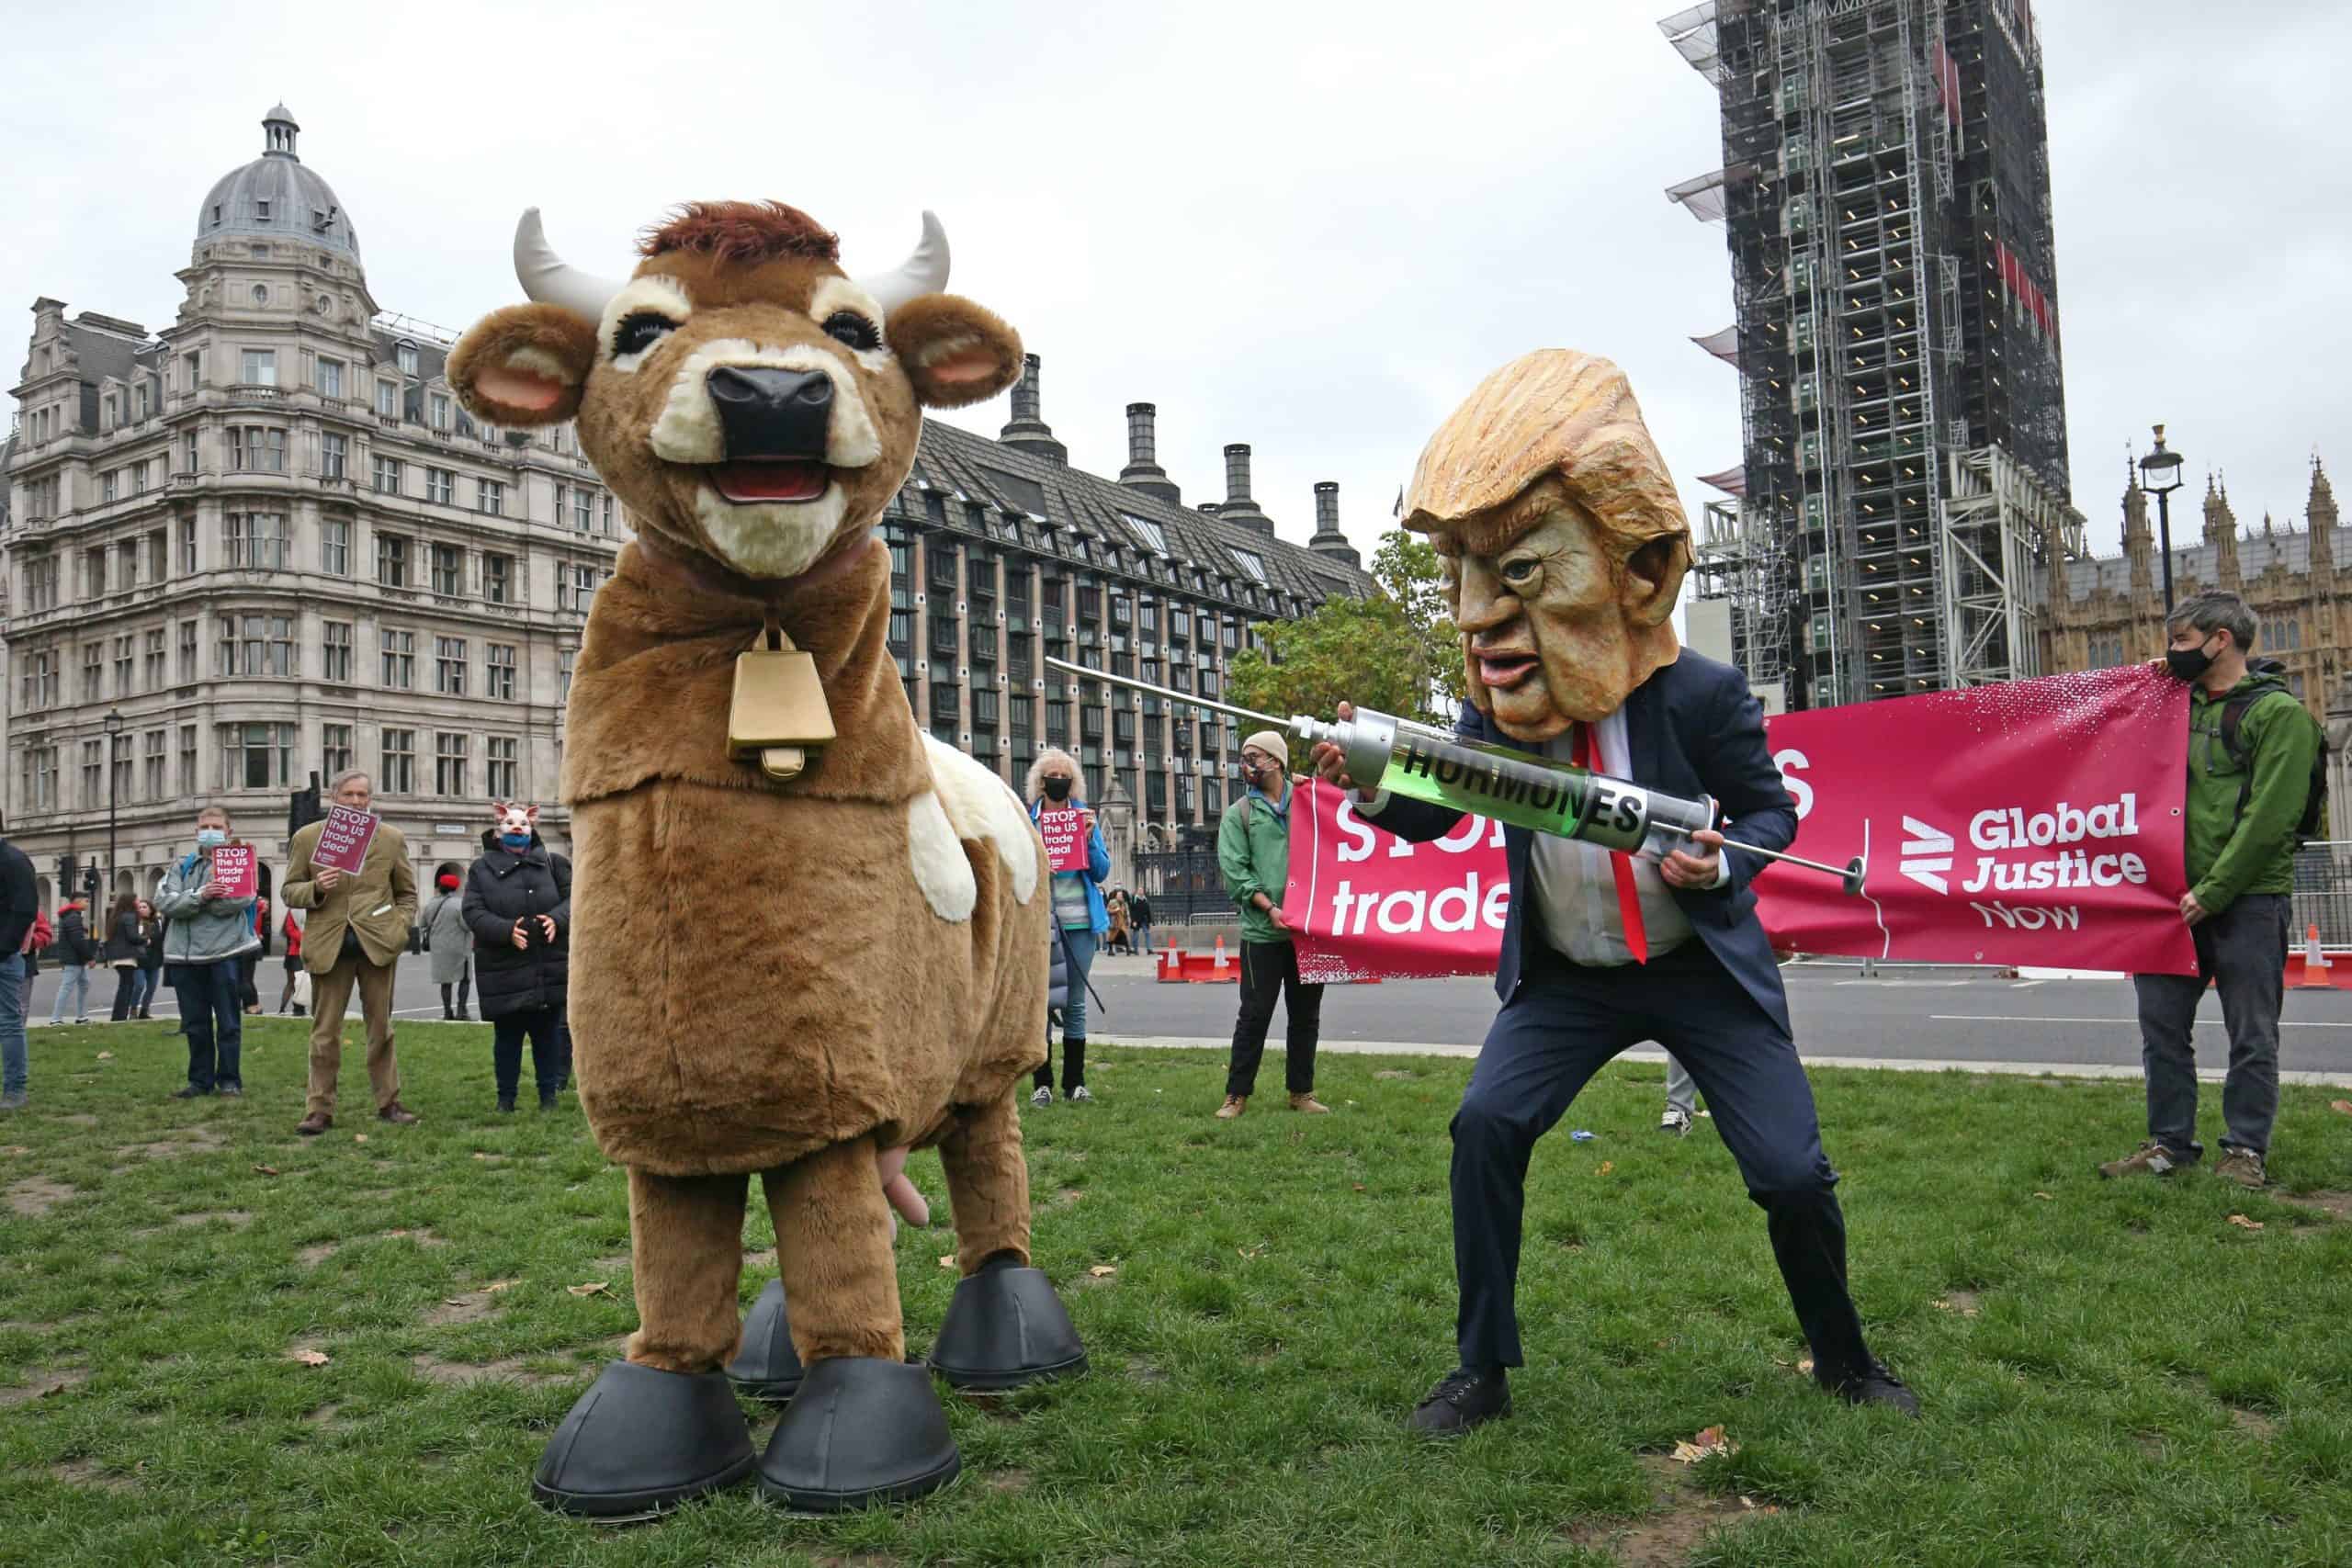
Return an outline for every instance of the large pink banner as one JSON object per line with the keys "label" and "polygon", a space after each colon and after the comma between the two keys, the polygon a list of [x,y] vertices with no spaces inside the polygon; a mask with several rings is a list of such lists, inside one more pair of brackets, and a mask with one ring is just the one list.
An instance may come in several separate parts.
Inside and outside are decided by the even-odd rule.
{"label": "large pink banner", "polygon": [[[2185,886],[2180,815],[2185,793],[2186,687],[2150,667],[2133,667],[1781,716],[1768,721],[1769,744],[1800,812],[1794,852],[1838,865],[1862,855],[1869,865],[1860,897],[1846,895],[1836,879],[1792,866],[1770,866],[1755,879],[1761,920],[1780,950],[1905,961],[2041,965],[2155,973],[2194,973],[2193,945],[2177,908]],[[1285,911],[1296,928],[1302,974],[1327,980],[1493,973],[1510,895],[1498,828],[1473,818],[1435,844],[1410,846],[1370,824],[1333,790],[1309,784],[1295,817]]]}

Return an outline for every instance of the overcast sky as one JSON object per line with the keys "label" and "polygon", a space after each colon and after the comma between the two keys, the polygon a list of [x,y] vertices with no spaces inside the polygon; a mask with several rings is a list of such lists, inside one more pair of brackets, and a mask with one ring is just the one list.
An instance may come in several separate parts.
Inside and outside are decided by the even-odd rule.
{"label": "overcast sky", "polygon": [[[624,272],[635,231],[679,198],[776,197],[838,230],[853,271],[897,262],[927,205],[941,212],[955,247],[954,288],[1004,313],[1044,360],[1044,413],[1080,467],[1116,473],[1130,400],[1159,405],[1160,457],[1191,502],[1222,497],[1222,445],[1253,443],[1257,498],[1293,541],[1311,532],[1313,482],[1338,479],[1346,530],[1368,552],[1426,435],[1487,370],[1530,348],[1562,344],[1607,354],[1625,367],[1693,511],[1709,493],[1691,478],[1739,461],[1736,376],[1687,342],[1733,320],[1723,233],[1667,203],[1662,187],[1720,163],[1716,97],[1658,34],[1656,4],[1196,3],[1176,6],[482,5],[408,14],[359,6],[113,5],[101,27],[73,6],[17,7],[6,24],[0,300],[23,310],[39,294],[157,326],[172,319],[202,196],[220,175],[260,153],[262,112],[282,97],[301,121],[300,151],[353,217],[378,304],[456,329],[517,295],[507,256],[518,209],[537,203],[556,247],[588,269]],[[2053,0],[2042,7],[2074,491],[2098,548],[2114,548],[2125,448],[2162,418],[2197,480],[2222,467],[2241,521],[2301,516],[2314,446],[2350,475],[2352,139],[2338,86],[2352,49],[2352,7],[2331,0]],[[1002,398],[956,420],[992,434],[1007,416]]]}

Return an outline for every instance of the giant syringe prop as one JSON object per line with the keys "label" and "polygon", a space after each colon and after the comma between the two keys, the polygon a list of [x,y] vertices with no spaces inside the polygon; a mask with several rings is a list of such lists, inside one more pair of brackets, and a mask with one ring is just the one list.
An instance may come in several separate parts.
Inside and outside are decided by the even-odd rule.
{"label": "giant syringe prop", "polygon": [[[1339,747],[1352,782],[1545,833],[1656,859],[1700,831],[1719,829],[1723,818],[1716,801],[1671,796],[1607,774],[1492,744],[1471,741],[1429,725],[1361,707],[1349,719],[1328,722],[1301,715],[1287,719],[1048,657],[1046,663],[1067,673],[1286,729],[1295,747],[1328,742]],[[1733,840],[1727,848],[1839,878],[1848,895],[1860,894],[1867,868],[1861,856],[1840,867]]]}

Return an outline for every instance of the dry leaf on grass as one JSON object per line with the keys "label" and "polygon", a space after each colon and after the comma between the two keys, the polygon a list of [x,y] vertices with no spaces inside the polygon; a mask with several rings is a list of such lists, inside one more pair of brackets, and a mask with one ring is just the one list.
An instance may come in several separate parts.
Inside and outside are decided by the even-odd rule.
{"label": "dry leaf on grass", "polygon": [[353,1134],[352,1141],[356,1144],[363,1144],[368,1141],[368,1135],[363,1133]]}
{"label": "dry leaf on grass", "polygon": [[938,1259],[938,1264],[942,1269],[952,1269],[957,1268],[957,1254],[951,1253],[946,1255],[942,1255]]}
{"label": "dry leaf on grass", "polygon": [[2046,1191],[2035,1190],[2032,1195],[2035,1199],[2044,1201],[2054,1201],[2052,1194]]}
{"label": "dry leaf on grass", "polygon": [[1702,1430],[1692,1439],[1677,1441],[1671,1457],[1678,1462],[1688,1464],[1695,1463],[1715,1453],[1729,1455],[1736,1452],[1736,1445],[1726,1438],[1722,1426],[1718,1425]]}
{"label": "dry leaf on grass", "polygon": [[2352,1115],[2352,1100],[2331,1100],[2331,1109],[2339,1113]]}
{"label": "dry leaf on grass", "polygon": [[290,1358],[300,1363],[307,1366],[317,1367],[329,1364],[330,1357],[324,1353],[314,1349],[302,1349],[290,1352]]}
{"label": "dry leaf on grass", "polygon": [[2251,1231],[2259,1232],[2265,1228],[2264,1223],[2253,1220],[2241,1213],[2232,1213],[2227,1218],[2228,1224]]}
{"label": "dry leaf on grass", "polygon": [[23,1145],[8,1145],[4,1149],[0,1149],[0,1154],[4,1154],[10,1157],[14,1157],[30,1153],[31,1149]]}
{"label": "dry leaf on grass", "polygon": [[281,1172],[276,1168],[266,1165],[254,1165],[252,1168],[256,1173],[271,1177],[278,1176]]}
{"label": "dry leaf on grass", "polygon": [[1802,1358],[1796,1364],[1796,1369],[1801,1374],[1809,1375],[1813,1373],[1815,1363],[1812,1358]]}
{"label": "dry leaf on grass", "polygon": [[111,1060],[114,1054],[109,1051],[101,1051],[96,1054],[96,1059],[101,1061]]}
{"label": "dry leaf on grass", "polygon": [[578,1297],[610,1296],[612,1292],[608,1281],[594,1281],[567,1286],[569,1292]]}
{"label": "dry leaf on grass", "polygon": [[1605,1176],[1613,1171],[1613,1161],[1604,1160],[1598,1168],[1598,1174]]}
{"label": "dry leaf on grass", "polygon": [[1116,1274],[1116,1267],[1112,1265],[1097,1265],[1090,1268],[1089,1272],[1091,1277],[1100,1278],[1105,1278]]}
{"label": "dry leaf on grass", "polygon": [[496,1294],[514,1288],[523,1282],[518,1278],[493,1281],[482,1288],[485,1294]]}
{"label": "dry leaf on grass", "polygon": [[1973,1304],[1957,1304],[1946,1298],[1937,1298],[1931,1303],[1935,1308],[1950,1313],[1955,1313],[1963,1317],[1973,1317],[1978,1314],[1979,1308]]}

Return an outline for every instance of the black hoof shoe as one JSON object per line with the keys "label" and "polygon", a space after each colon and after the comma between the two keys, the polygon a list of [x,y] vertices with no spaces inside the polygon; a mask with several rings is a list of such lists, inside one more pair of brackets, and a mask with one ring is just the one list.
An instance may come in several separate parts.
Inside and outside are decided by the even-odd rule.
{"label": "black hoof shoe", "polygon": [[533,1481],[533,1495],[544,1506],[563,1513],[604,1520],[642,1518],[744,1480],[758,1464],[750,1434],[728,1381],[717,1372],[688,1376],[618,1360],[609,1365],[571,1411],[544,1451]]}
{"label": "black hoof shoe", "polygon": [[802,1383],[804,1371],[791,1339],[786,1299],[780,1279],[769,1281],[746,1319],[741,1352],[726,1368],[726,1374],[741,1393],[762,1401],[779,1404],[788,1402]]}
{"label": "black hoof shoe", "polygon": [[1073,1325],[1045,1274],[1035,1268],[1001,1265],[988,1266],[959,1282],[929,1359],[930,1364],[954,1386],[964,1390],[1001,1391],[1055,1377],[1076,1375],[1086,1371],[1087,1358]]}
{"label": "black hoof shoe", "polygon": [[948,1483],[960,1471],[960,1459],[930,1376],[922,1367],[871,1358],[835,1358],[808,1368],[798,1392],[781,1418],[759,1466],[760,1488],[769,1499],[801,1511],[831,1512],[910,1500]]}

